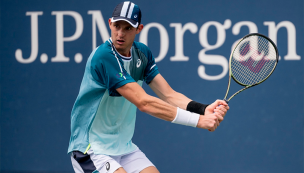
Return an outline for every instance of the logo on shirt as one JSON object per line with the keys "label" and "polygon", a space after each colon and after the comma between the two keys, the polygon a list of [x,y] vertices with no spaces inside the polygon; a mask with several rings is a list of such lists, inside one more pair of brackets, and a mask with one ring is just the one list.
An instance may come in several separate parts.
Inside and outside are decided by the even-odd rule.
{"label": "logo on shirt", "polygon": [[156,65],[155,63],[150,69],[150,70],[154,68]]}
{"label": "logo on shirt", "polygon": [[137,61],[136,67],[137,65],[137,68],[139,68],[141,64],[141,60],[139,58]]}
{"label": "logo on shirt", "polygon": [[109,171],[110,167],[110,163],[108,162],[106,162],[105,167],[106,165],[106,170]]}
{"label": "logo on shirt", "polygon": [[119,78],[125,76],[125,72],[119,72],[121,73],[117,73],[116,76]]}

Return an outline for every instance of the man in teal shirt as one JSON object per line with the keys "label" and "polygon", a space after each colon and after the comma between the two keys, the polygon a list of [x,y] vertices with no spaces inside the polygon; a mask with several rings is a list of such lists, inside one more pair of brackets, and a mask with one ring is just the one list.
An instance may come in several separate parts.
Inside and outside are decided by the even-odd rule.
{"label": "man in teal shirt", "polygon": [[[182,94],[174,91],[160,74],[157,67],[153,56],[150,50],[146,45],[134,41],[136,34],[139,34],[143,27],[141,23],[141,12],[138,6],[132,2],[126,1],[117,5],[113,12],[112,17],[108,20],[111,31],[111,38],[94,50],[88,59],[85,70],[79,93],[74,105],[71,116],[71,136],[68,151],[71,155],[72,162],[75,172],[111,172],[119,173],[130,172],[153,173],[159,172],[156,168],[132,141],[135,126],[136,112],[137,108],[141,111],[161,119],[175,123],[189,126],[207,129],[210,131],[214,131],[222,120],[229,108],[226,102],[219,100],[210,105],[206,105],[193,101]],[[159,97],[158,98],[148,95],[141,87],[143,82],[146,82]]]}

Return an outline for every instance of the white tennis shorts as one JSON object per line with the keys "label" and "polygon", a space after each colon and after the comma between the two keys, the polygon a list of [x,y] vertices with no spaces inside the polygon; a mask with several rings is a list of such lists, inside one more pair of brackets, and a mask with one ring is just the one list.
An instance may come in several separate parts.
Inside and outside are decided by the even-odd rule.
{"label": "white tennis shorts", "polygon": [[144,169],[151,166],[155,166],[152,163],[145,155],[140,149],[138,149],[131,153],[123,155],[115,156],[111,156],[95,154],[94,153],[92,149],[89,149],[86,155],[81,152],[77,151],[73,151],[71,155],[71,159],[72,163],[75,173],[112,173],[121,167],[129,173],[138,173]]}

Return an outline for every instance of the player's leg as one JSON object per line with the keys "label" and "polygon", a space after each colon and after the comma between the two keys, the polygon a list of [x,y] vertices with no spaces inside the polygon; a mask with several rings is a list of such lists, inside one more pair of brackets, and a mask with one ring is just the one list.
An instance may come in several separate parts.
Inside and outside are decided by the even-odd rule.
{"label": "player's leg", "polygon": [[121,167],[117,169],[114,173],[128,173]]}
{"label": "player's leg", "polygon": [[153,164],[146,156],[141,150],[137,149],[137,150],[133,152],[126,155],[123,155],[121,158],[120,163],[122,166],[126,171],[127,172],[131,172],[150,173],[159,173],[159,171],[157,169]]}
{"label": "player's leg", "polygon": [[153,166],[149,166],[151,167],[148,167],[141,171],[140,173],[160,173],[157,169],[157,168]]}

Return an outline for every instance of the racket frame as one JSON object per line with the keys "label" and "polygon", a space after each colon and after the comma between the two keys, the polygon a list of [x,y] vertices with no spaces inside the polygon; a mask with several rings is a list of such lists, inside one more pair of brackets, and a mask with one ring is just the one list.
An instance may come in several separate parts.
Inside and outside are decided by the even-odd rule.
{"label": "racket frame", "polygon": [[[235,46],[232,51],[229,60],[229,72],[228,85],[226,93],[224,99],[227,103],[236,95],[245,90],[249,88],[257,85],[263,82],[267,79],[268,79],[271,74],[272,74],[275,69],[279,59],[279,53],[277,47],[273,41],[269,38],[266,36],[259,33],[250,33],[242,38]],[[231,69],[231,60],[234,52],[236,48],[242,41],[248,37],[253,36],[251,35],[255,35],[263,37],[269,41],[272,45],[274,48],[276,52],[276,63],[274,67],[267,77],[261,81],[252,85],[246,85],[237,81],[233,75]],[[246,86],[235,93],[227,99],[225,98],[227,98],[230,87],[231,81],[231,76],[235,82],[242,86]]]}

